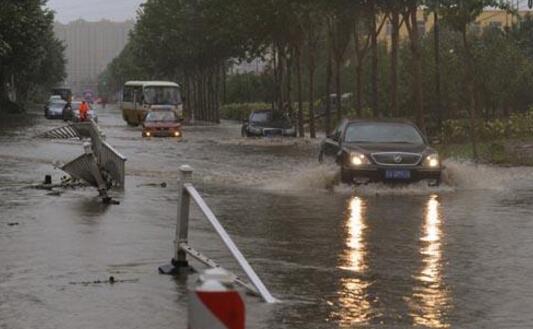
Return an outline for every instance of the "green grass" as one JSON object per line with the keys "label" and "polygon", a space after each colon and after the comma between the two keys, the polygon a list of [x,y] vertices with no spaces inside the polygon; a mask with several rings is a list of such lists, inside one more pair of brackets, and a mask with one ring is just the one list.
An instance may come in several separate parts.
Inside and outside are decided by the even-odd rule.
{"label": "green grass", "polygon": [[[523,145],[521,144],[533,143],[533,139],[504,139],[490,142],[482,142],[478,144],[479,162],[497,165],[508,166],[533,166],[533,150],[529,150],[528,152],[518,151],[512,146]],[[473,160],[473,153],[471,143],[453,143],[455,144],[439,145],[435,145],[435,146],[442,158],[452,158],[466,160]]]}

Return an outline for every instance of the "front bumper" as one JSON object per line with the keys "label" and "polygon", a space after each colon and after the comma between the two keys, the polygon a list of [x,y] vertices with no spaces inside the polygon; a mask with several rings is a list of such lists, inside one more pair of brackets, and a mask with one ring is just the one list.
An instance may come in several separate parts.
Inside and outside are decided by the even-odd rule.
{"label": "front bumper", "polygon": [[249,136],[262,137],[277,137],[275,136],[284,137],[296,137],[296,131],[294,130],[278,128],[271,128],[253,129],[249,129],[248,127],[247,131]]}
{"label": "front bumper", "polygon": [[157,129],[144,129],[142,133],[143,138],[144,137],[168,137],[181,138],[183,133],[179,130],[171,129],[159,128]]}
{"label": "front bumper", "polygon": [[[372,165],[361,167],[357,167],[343,165],[342,169],[345,175],[351,180],[357,182],[375,182],[398,183],[411,183],[425,180],[429,180],[439,182],[441,178],[442,168],[429,168],[421,166],[386,166]],[[408,178],[404,177],[398,178],[390,178],[390,171],[396,171],[409,172]],[[389,175],[387,175],[387,171],[389,171]]]}
{"label": "front bumper", "polygon": [[49,119],[62,119],[63,117],[63,113],[61,112],[47,112],[47,116],[45,116]]}

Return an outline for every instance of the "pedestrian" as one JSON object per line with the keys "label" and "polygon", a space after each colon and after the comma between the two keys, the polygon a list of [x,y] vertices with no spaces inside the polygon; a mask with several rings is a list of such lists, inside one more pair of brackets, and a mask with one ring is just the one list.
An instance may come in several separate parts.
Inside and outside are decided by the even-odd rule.
{"label": "pedestrian", "polygon": [[82,101],[82,102],[79,108],[80,121],[82,122],[87,120],[88,117],[88,113],[89,109],[88,104],[87,105],[86,101]]}

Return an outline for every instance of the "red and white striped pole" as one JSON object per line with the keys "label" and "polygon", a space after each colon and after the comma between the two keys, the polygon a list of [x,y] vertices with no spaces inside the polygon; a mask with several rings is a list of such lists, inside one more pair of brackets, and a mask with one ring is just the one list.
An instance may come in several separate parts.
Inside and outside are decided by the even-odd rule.
{"label": "red and white striped pole", "polygon": [[239,292],[232,288],[234,276],[223,269],[217,268],[207,270],[201,275],[198,286],[190,292],[189,307],[189,320],[188,329],[245,329],[245,306],[242,297]]}

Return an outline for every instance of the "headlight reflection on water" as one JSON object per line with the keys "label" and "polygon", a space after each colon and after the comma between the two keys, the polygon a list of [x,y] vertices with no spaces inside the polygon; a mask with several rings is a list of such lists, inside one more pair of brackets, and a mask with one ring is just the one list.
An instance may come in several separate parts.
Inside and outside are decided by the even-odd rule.
{"label": "headlight reflection on water", "polygon": [[[349,207],[349,216],[347,216],[345,226],[345,250],[341,257],[341,269],[354,272],[358,277],[367,270],[367,250],[365,237],[366,227],[366,204],[364,200],[358,197],[355,197],[350,200]],[[367,290],[370,283],[363,278],[347,275],[347,277],[341,279],[338,299],[339,309],[330,316],[339,321],[339,324],[343,326],[367,323],[370,318],[371,312],[371,305],[368,299],[368,295]]]}
{"label": "headlight reflection on water", "polygon": [[422,228],[423,232],[421,239],[421,248],[420,253],[422,261],[422,266],[415,277],[418,282],[414,288],[410,301],[411,315],[415,324],[430,328],[445,328],[450,327],[445,318],[449,305],[449,297],[448,292],[443,280],[442,241],[442,216],[440,212],[440,204],[436,195],[432,195],[427,202],[424,223]]}

